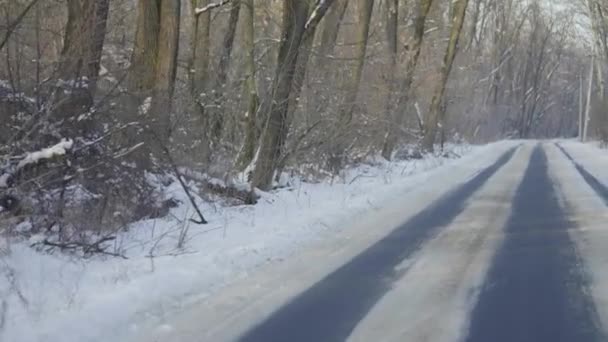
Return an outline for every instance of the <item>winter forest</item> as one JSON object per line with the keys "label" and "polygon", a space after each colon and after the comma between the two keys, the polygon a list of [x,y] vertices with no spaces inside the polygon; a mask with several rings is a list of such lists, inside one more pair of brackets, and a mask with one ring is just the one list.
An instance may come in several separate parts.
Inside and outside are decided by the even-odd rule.
{"label": "winter forest", "polygon": [[[608,0],[97,0],[0,0],[0,260],[14,253],[30,256],[120,262],[137,256],[125,241],[139,241],[146,264],[164,255],[187,255],[193,239],[235,222],[221,212],[269,205],[269,192],[298,191],[300,183],[347,185],[358,182],[367,175],[351,173],[362,165],[411,165],[411,161],[460,157],[454,146],[482,144],[504,139],[588,137],[608,142],[605,81],[608,56]],[[17,262],[2,262],[0,270],[0,322],[0,328],[13,325],[7,315],[17,306],[36,307],[28,293],[37,291],[18,278]],[[165,222],[165,229],[155,228],[158,221]]]}

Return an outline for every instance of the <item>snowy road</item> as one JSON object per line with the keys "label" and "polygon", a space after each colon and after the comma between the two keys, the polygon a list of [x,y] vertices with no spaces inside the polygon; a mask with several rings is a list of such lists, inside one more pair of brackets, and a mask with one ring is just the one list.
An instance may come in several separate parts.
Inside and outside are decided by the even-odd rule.
{"label": "snowy road", "polygon": [[186,310],[161,327],[149,329],[140,341],[245,341],[250,342],[287,341],[534,341],[605,341],[608,324],[608,228],[606,224],[608,189],[601,180],[601,169],[572,143],[527,142],[506,149],[468,178],[455,173],[452,187],[435,196],[421,196],[419,209],[414,203],[408,209],[397,203],[360,222],[345,246],[327,245],[301,254],[297,260],[263,270],[245,281],[228,288],[213,298]]}

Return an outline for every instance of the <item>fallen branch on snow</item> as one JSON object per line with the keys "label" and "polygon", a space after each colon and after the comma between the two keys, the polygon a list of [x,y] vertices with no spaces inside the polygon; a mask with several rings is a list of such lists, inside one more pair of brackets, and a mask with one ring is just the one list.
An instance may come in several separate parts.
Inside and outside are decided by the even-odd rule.
{"label": "fallen branch on snow", "polygon": [[91,243],[81,242],[53,242],[46,239],[40,242],[35,243],[31,245],[32,247],[41,246],[45,246],[53,248],[58,248],[63,251],[67,250],[76,251],[80,250],[84,256],[91,256],[96,254],[107,255],[115,257],[119,257],[124,259],[128,259],[127,257],[121,254],[112,252],[108,252],[102,245],[107,242],[115,240],[115,236],[107,236],[101,238],[98,240]]}

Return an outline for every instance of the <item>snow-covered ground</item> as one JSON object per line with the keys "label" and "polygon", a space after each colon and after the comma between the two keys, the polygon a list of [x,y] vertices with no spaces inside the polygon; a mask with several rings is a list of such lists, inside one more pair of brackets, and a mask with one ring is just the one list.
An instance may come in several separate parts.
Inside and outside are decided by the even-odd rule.
{"label": "snow-covered ground", "polygon": [[[0,313],[4,312],[4,322],[0,321],[0,341],[39,342],[67,342],[106,341],[124,339],[151,321],[161,321],[206,298],[228,285],[253,275],[260,268],[281,263],[322,242],[332,241],[345,242],[338,238],[346,234],[354,222],[392,204],[396,209],[407,207],[411,211],[425,206],[442,192],[469,178],[494,161],[505,151],[519,142],[510,141],[476,147],[454,146],[449,147],[464,158],[456,159],[429,156],[421,160],[365,164],[349,170],[342,179],[312,184],[293,179],[289,188],[265,194],[257,205],[229,207],[200,202],[209,225],[188,225],[187,220],[194,212],[186,203],[173,210],[169,218],[139,222],[116,238],[116,246],[129,258],[96,258],[85,260],[59,254],[49,255],[32,250],[27,241],[11,244],[0,258]],[[421,197],[419,189],[426,187],[434,196]],[[185,248],[176,248],[185,233]],[[184,197],[176,186],[175,197]],[[405,218],[397,215],[391,225]]]}

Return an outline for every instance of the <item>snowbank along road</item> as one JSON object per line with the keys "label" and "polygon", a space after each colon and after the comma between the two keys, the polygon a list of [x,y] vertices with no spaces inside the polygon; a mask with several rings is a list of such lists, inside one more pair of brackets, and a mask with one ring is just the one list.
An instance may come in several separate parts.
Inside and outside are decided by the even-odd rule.
{"label": "snowbank along road", "polygon": [[[256,342],[281,341],[466,341],[474,342],[529,341],[607,341],[608,319],[608,226],[606,222],[608,192],[606,172],[580,144],[569,142],[520,142],[487,151],[496,155],[474,172],[455,172],[451,187],[438,191],[407,194],[408,200],[394,203],[353,224],[352,235],[338,243],[321,245],[282,265],[274,265],[177,315],[160,327],[152,327],[137,341],[233,341]],[[433,179],[429,179],[428,189],[433,189]]]}

